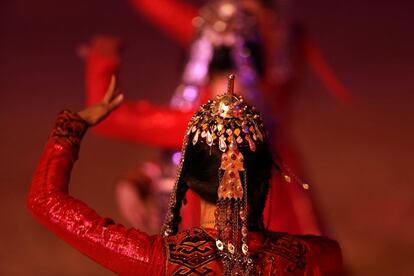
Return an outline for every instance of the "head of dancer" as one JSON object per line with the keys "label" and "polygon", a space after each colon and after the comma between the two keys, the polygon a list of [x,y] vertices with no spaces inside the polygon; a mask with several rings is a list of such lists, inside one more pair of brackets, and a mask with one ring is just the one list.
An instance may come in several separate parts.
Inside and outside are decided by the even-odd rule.
{"label": "head of dancer", "polygon": [[181,160],[176,180],[162,234],[168,236],[177,233],[180,220],[180,209],[186,192],[189,188],[200,197],[202,204],[213,208],[214,227],[217,232],[216,246],[223,256],[224,269],[228,271],[236,269],[242,272],[250,269],[251,262],[247,242],[248,231],[259,231],[264,229],[262,215],[269,187],[269,183],[274,165],[271,152],[269,148],[266,131],[260,114],[240,96],[234,93],[234,75],[230,75],[228,81],[228,87],[226,92],[201,106],[191,119],[185,134]]}
{"label": "head of dancer", "polygon": [[246,0],[242,1],[230,0],[215,0],[207,3],[200,11],[200,15],[193,20],[195,26],[197,30],[182,77],[182,83],[177,89],[172,104],[179,108],[192,108],[200,93],[200,87],[208,85],[211,96],[219,95],[225,89],[228,74],[235,72],[238,76],[235,85],[236,89],[250,101],[255,102],[255,97],[259,97],[257,91],[260,80],[265,76],[265,45],[264,38],[269,35],[263,34],[271,29],[273,35],[277,35],[274,28],[265,28],[264,19],[268,5],[265,1],[258,1]]}
{"label": "head of dancer", "polygon": [[218,0],[210,2],[200,10],[200,17],[195,21],[198,26],[200,36],[205,37],[209,40],[212,47],[210,59],[208,66],[208,78],[213,95],[219,95],[226,84],[226,78],[232,72],[237,72],[239,77],[236,81],[236,88],[240,91],[246,79],[260,79],[264,74],[264,56],[263,39],[259,21],[259,15],[265,5],[259,1],[243,0],[245,1],[225,0]]}

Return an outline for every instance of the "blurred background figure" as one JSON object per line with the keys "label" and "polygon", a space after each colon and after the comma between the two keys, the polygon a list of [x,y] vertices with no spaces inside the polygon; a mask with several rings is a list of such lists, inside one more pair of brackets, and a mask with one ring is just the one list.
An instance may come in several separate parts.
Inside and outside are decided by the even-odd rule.
{"label": "blurred background figure", "polygon": [[[180,134],[184,132],[189,117],[194,111],[195,107],[210,97],[225,91],[227,74],[237,72],[241,94],[260,109],[267,119],[273,138],[274,150],[283,161],[283,167],[289,167],[289,173],[294,172],[302,177],[306,175],[295,147],[290,136],[290,111],[292,104],[292,98],[304,58],[308,60],[331,94],[341,101],[346,102],[350,100],[350,96],[326,64],[321,54],[291,21],[291,1],[234,1],[228,0],[210,1],[200,9],[180,1],[137,1],[132,1],[135,7],[150,20],[173,37],[182,45],[188,47],[189,53],[180,84],[171,98],[170,106],[157,106],[146,101],[130,102],[116,111],[114,115],[97,128],[97,132],[103,135],[156,146],[164,149],[164,165],[159,167],[164,176],[159,179],[172,188],[174,176],[165,167],[174,167],[179,160]],[[317,210],[308,192],[303,191],[295,185],[285,184],[283,180],[274,178],[266,214],[269,229],[294,233],[321,233],[323,228]],[[120,63],[120,41],[117,37],[100,36],[92,40],[87,56],[86,78],[87,82],[87,102],[92,105],[101,98],[111,75],[118,71]],[[199,218],[184,216],[184,227],[191,227]],[[197,208],[197,203],[189,193],[189,208]],[[287,179],[302,185],[301,181],[295,176]],[[166,138],[163,133],[173,133]]]}
{"label": "blurred background figure", "polygon": [[135,167],[125,173],[115,184],[115,197],[119,210],[130,224],[132,226],[150,234],[156,234],[159,232],[160,226],[163,220],[162,210],[165,205],[165,192],[162,188],[155,185],[160,183],[159,178],[160,172],[157,165],[147,162],[145,165],[145,175],[141,170],[141,166]]}

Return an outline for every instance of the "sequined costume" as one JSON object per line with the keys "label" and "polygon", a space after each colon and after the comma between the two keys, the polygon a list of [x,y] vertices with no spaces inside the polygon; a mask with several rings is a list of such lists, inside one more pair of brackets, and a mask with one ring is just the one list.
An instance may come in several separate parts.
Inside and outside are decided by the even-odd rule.
{"label": "sequined costume", "polygon": [[[27,205],[34,216],[39,222],[85,255],[119,275],[221,275],[222,268],[214,242],[215,231],[210,229],[195,228],[164,238],[159,235],[150,236],[136,229],[125,227],[99,215],[84,203],[69,195],[69,180],[74,163],[78,157],[80,142],[87,129],[87,124],[79,116],[68,111],[64,111],[59,116],[40,159],[31,184]],[[341,253],[337,243],[325,238],[314,236],[296,236],[280,233],[268,232],[260,233],[250,232],[249,237],[249,245],[251,249],[255,275],[328,275],[336,276],[341,275]]]}

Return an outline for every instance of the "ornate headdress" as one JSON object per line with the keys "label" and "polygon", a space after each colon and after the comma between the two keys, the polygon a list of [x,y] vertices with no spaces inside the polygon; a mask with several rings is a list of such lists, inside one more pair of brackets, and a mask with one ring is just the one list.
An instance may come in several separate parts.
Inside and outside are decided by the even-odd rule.
{"label": "ornate headdress", "polygon": [[223,152],[221,158],[221,164],[219,168],[219,184],[217,192],[218,196],[215,215],[215,228],[217,232],[216,245],[222,257],[226,274],[235,271],[248,273],[251,268],[252,261],[249,256],[247,241],[248,230],[247,225],[247,174],[242,153],[238,148],[245,148],[255,153],[257,144],[265,142],[267,138],[262,119],[255,108],[245,103],[242,97],[234,94],[234,75],[230,75],[227,94],[218,96],[199,108],[190,121],[184,139],[181,160],[174,189],[171,197],[170,206],[162,232],[165,237],[177,232],[179,220],[174,215],[181,205],[181,199],[176,197],[184,188],[182,172],[186,148],[190,144],[204,143],[210,147],[216,147]]}
{"label": "ornate headdress", "polygon": [[[191,46],[189,54],[189,59],[184,70],[181,83],[177,88],[171,101],[171,105],[176,108],[187,110],[192,109],[200,96],[200,87],[204,85],[208,79],[209,66],[213,58],[215,48],[224,46],[231,49],[231,57],[242,88],[241,92],[246,99],[262,111],[263,100],[258,92],[259,86],[258,73],[254,66],[254,56],[251,52],[246,43],[249,42],[260,43],[260,36],[257,18],[246,11],[239,0],[212,0],[200,9],[200,15],[193,19],[193,23],[197,30],[197,34]],[[272,28],[272,32],[276,32],[276,27]]]}

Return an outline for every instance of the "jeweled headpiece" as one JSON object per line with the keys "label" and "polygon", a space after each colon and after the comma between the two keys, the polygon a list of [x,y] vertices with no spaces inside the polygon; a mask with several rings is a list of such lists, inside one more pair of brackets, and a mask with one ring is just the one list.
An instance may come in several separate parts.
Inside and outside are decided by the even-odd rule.
{"label": "jeweled headpiece", "polygon": [[246,104],[242,97],[233,93],[234,79],[234,75],[230,75],[229,79],[228,90],[226,94],[218,96],[201,107],[195,114],[190,122],[187,132],[187,136],[193,134],[192,143],[195,144],[199,141],[203,140],[209,146],[217,145],[222,152],[227,152],[228,149],[235,150],[240,146],[248,146],[252,152],[256,150],[255,142],[263,141],[265,133],[263,123],[258,112],[252,107]]}
{"label": "jeweled headpiece", "polygon": [[234,94],[234,75],[230,75],[226,94],[218,96],[202,106],[193,116],[189,123],[184,140],[181,160],[174,190],[171,197],[170,207],[167,215],[162,234],[166,236],[176,233],[178,229],[178,221],[174,216],[175,210],[180,208],[181,203],[177,196],[177,191],[183,190],[185,185],[183,182],[181,173],[184,162],[185,151],[188,144],[204,143],[210,147],[217,147],[222,152],[219,174],[218,199],[216,203],[215,220],[215,228],[217,232],[216,245],[224,264],[225,275],[234,274],[229,272],[249,273],[252,262],[249,256],[247,241],[248,230],[247,225],[247,174],[242,153],[239,149],[249,150],[255,153],[257,144],[264,143],[267,137],[262,118],[255,108],[245,103],[242,97]]}

